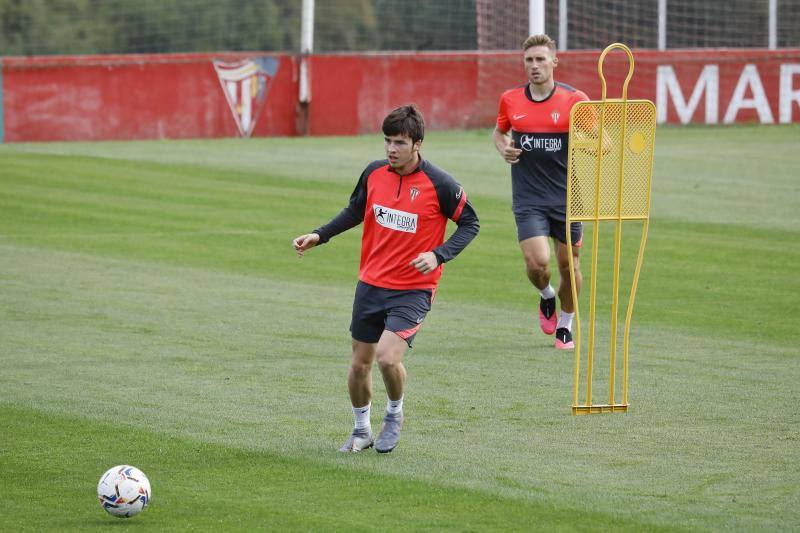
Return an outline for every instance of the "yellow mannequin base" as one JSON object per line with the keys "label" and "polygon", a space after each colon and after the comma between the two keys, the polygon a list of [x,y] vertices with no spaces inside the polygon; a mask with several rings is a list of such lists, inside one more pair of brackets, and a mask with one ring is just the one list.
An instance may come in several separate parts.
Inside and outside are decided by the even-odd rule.
{"label": "yellow mannequin base", "polygon": [[627,412],[628,408],[628,404],[600,404],[596,405],[578,405],[572,407],[572,414],[576,415],[597,414],[613,412]]}

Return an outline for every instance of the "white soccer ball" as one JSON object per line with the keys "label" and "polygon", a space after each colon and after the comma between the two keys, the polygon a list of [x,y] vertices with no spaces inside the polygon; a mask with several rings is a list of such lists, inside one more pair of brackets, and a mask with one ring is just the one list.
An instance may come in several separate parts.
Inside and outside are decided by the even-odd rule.
{"label": "white soccer ball", "polygon": [[119,465],[108,470],[101,476],[97,488],[97,493],[100,505],[105,511],[114,516],[122,518],[127,518],[137,515],[149,504],[151,497],[151,488],[149,480],[141,470],[129,465]]}

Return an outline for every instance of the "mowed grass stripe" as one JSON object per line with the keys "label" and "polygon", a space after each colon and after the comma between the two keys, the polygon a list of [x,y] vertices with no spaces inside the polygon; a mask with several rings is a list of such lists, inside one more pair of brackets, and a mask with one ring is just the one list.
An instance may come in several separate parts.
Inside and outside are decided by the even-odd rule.
{"label": "mowed grass stripe", "polygon": [[[306,179],[302,174],[293,180],[236,172],[222,173],[217,170],[97,158],[24,155],[19,173],[14,155],[3,183],[5,192],[0,201],[0,236],[13,241],[108,256],[140,258],[292,280],[322,281],[348,285],[354,280],[358,257],[359,229],[338,237],[334,244],[312,251],[308,259],[298,264],[289,245],[292,237],[320,225],[345,205],[351,187]],[[769,317],[771,342],[789,345],[800,342],[800,329],[794,327],[800,314],[792,299],[800,290],[799,280],[784,273],[800,260],[800,239],[796,231],[765,229],[744,225],[678,222],[658,217],[652,221],[634,318],[641,323],[666,325],[750,340],[764,335]],[[535,297],[526,280],[507,203],[487,197],[472,197],[482,219],[481,235],[462,257],[447,267],[440,294],[453,299],[530,308]],[[604,224],[601,265],[608,271],[613,226]],[[631,266],[639,231],[625,228],[626,266]],[[757,284],[759,296],[730,288]],[[591,243],[583,251],[584,271],[588,272]],[[625,300],[631,278],[624,278],[621,302]],[[769,217],[769,206],[762,207],[764,220]],[[601,294],[601,304],[607,306],[608,297]]]}
{"label": "mowed grass stripe", "polygon": [[135,208],[141,215],[152,215],[154,211],[167,216],[167,209],[180,208],[190,214],[195,209],[211,207],[217,210],[245,211],[249,209],[263,209],[268,201],[275,202],[274,208],[280,208],[279,200],[295,196],[298,186],[303,188],[310,202],[329,196],[332,191],[340,192],[340,188],[329,183],[310,180],[301,181],[272,177],[260,178],[256,175],[233,171],[225,171],[191,165],[180,166],[82,157],[71,157],[47,155],[15,155],[8,164],[8,175],[14,177],[12,192],[18,191],[19,200],[43,199],[69,204],[82,202],[109,203],[109,207],[121,209]]}
{"label": "mowed grass stripe", "polygon": [[[240,174],[207,170],[198,172],[196,168],[176,170],[168,166],[139,163],[120,165],[117,161],[97,159],[28,156],[25,162],[30,168],[20,175],[10,172],[3,181],[6,193],[0,199],[0,236],[14,241],[120,257],[132,256],[180,264],[199,264],[215,268],[253,272],[273,272],[280,268],[286,269],[292,257],[289,228],[301,205],[314,204],[322,194],[330,201],[329,185],[305,184],[308,190],[301,193],[294,184],[265,177],[263,185],[239,182]],[[357,235],[350,236],[352,247],[357,246]],[[329,209],[331,216],[339,209],[338,205]],[[121,190],[113,190],[116,182]],[[82,173],[82,166],[91,170]]]}
{"label": "mowed grass stripe", "polygon": [[[177,436],[340,466],[358,475],[368,472],[443,483],[567,507],[592,509],[634,519],[644,513],[653,524],[684,524],[688,516],[701,523],[743,527],[798,519],[784,504],[796,488],[796,415],[771,408],[781,404],[800,376],[787,364],[785,350],[705,336],[694,336],[672,328],[637,327],[634,333],[631,390],[632,412],[629,416],[575,419],[569,416],[572,359],[552,350],[550,339],[530,333],[530,322],[513,309],[439,299],[408,360],[410,375],[404,443],[387,461],[374,453],[354,462],[334,452],[351,424],[345,390],[350,288],[316,285],[79,254],[3,246],[2,289],[8,306],[0,317],[4,372],[0,379],[0,400],[14,405],[100,421],[115,420]],[[385,395],[376,375],[376,426]],[[742,508],[735,500],[744,497],[754,506]]]}
{"label": "mowed grass stripe", "polygon": [[[137,531],[358,530],[362,531],[479,530],[537,530],[557,531],[594,530],[598,524],[622,531],[667,530],[642,521],[584,510],[575,510],[432,483],[364,472],[355,477],[349,469],[262,452],[248,451],[177,438],[120,423],[108,424],[87,422],[0,404],[0,425],[16,437],[3,443],[0,464],[4,511],[0,516],[0,530],[30,531],[105,529],[114,526],[135,527]],[[143,513],[127,522],[106,515],[97,504],[95,489],[101,472],[123,459],[148,473],[154,494],[150,505]]]}
{"label": "mowed grass stripe", "polygon": [[[800,124],[766,126],[742,125],[727,127],[659,126],[656,137],[653,190],[653,213],[654,217],[693,222],[747,225],[754,228],[800,230],[794,199],[800,194],[795,177],[799,155],[796,149],[796,141],[800,135]],[[350,191],[367,161],[381,158],[382,137],[378,134],[355,137],[323,137],[72,143],[37,143],[0,145],[0,157],[12,153],[55,154],[98,157],[110,160],[155,162],[180,167],[188,165],[215,169],[221,174],[238,171],[257,177],[265,173],[275,178],[337,184]],[[428,132],[423,149],[424,155],[460,180],[470,194],[502,201],[508,205],[511,191],[508,166],[496,155],[487,130]]]}

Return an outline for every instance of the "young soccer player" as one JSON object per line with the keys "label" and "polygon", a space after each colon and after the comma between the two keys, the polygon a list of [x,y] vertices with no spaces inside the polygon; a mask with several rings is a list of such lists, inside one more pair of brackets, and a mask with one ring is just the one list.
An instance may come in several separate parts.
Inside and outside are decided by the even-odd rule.
{"label": "young soccer player", "polygon": [[[419,110],[413,105],[404,105],[393,110],[385,119],[382,126],[386,159],[370,163],[362,173],[346,207],[328,223],[310,233],[294,238],[293,245],[298,255],[363,222],[359,280],[356,288],[350,330],[352,334],[352,356],[348,380],[348,387],[356,426],[340,451],[357,452],[374,446],[379,453],[391,452],[398,444],[404,418],[403,407],[406,372],[402,360],[431,307],[444,263],[456,257],[479,232],[479,221],[465,191],[451,176],[422,157],[420,152],[424,136],[424,120]],[[388,394],[387,408],[377,439],[373,440],[370,421],[372,390],[371,369],[376,359]],[[455,232],[445,241],[445,230],[448,219],[458,224]]]}

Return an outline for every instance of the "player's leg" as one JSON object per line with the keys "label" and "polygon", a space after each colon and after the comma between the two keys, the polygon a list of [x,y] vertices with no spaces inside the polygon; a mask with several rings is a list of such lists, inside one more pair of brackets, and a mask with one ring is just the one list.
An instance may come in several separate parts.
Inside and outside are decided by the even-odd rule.
{"label": "player's leg", "polygon": [[550,245],[547,236],[534,236],[521,241],[520,246],[525,262],[527,276],[539,292],[538,318],[541,330],[548,335],[554,334],[556,323],[556,305],[555,292],[550,283],[551,274],[549,265],[550,261]]}
{"label": "player's leg", "polygon": [[363,342],[353,339],[352,342],[352,355],[351,362],[348,374],[348,387],[350,399],[352,404],[355,408],[359,406],[369,406],[371,402],[372,392],[372,366],[375,359],[378,344]]}
{"label": "player's leg", "polygon": [[402,362],[403,356],[408,347],[406,340],[394,333],[385,329],[377,345],[376,353],[379,367],[386,389],[389,401],[401,401],[403,397],[407,372]]}
{"label": "player's leg", "polygon": [[352,323],[350,327],[352,334],[352,354],[348,377],[348,387],[354,419],[354,427],[350,437],[339,450],[345,452],[357,452],[372,446],[374,442],[370,423],[372,388],[372,366],[375,361],[378,341],[383,330],[384,314],[379,289],[360,282],[357,287],[353,305]]}
{"label": "player's leg", "polygon": [[542,208],[530,208],[523,212],[515,213],[515,219],[517,227],[518,239],[525,263],[527,276],[533,285],[538,289],[540,297],[537,313],[541,330],[546,334],[550,335],[555,332],[557,322],[555,292],[550,284],[550,245],[548,239],[551,231],[546,211]]}
{"label": "player's leg", "polygon": [[538,319],[541,330],[548,335],[555,333],[557,320],[555,292],[550,283],[551,272],[549,267],[550,257],[550,246],[547,236],[534,236],[519,242],[525,260],[526,272],[530,281],[539,291]]}
{"label": "player's leg", "polygon": [[[570,313],[574,313],[574,305],[571,287],[571,275],[569,265],[568,248],[566,244],[557,241],[556,249],[556,255],[560,277],[560,281],[558,290],[558,294],[561,306],[561,310]],[[579,255],[580,247],[573,245],[572,250],[575,273],[576,292],[580,294],[582,283],[582,274],[580,268],[580,264]]]}
{"label": "player's leg", "polygon": [[[560,280],[558,293],[561,306],[556,331],[555,347],[561,349],[571,349],[575,347],[572,337],[572,323],[575,312],[575,304],[573,300],[571,285],[571,274],[569,266],[569,253],[572,253],[575,273],[575,281],[576,291],[579,295],[582,285],[582,276],[580,268],[579,253],[582,240],[582,226],[577,223],[572,225],[571,232],[571,240],[574,244],[571,251],[564,241],[566,237],[565,230],[566,225],[562,223],[560,229],[560,234],[556,240],[556,258],[560,275]],[[559,226],[555,222],[553,226]]]}
{"label": "player's leg", "polygon": [[352,342],[352,353],[351,362],[348,374],[348,388],[354,419],[354,427],[349,438],[339,450],[343,452],[357,452],[371,447],[374,442],[371,430],[370,416],[371,412],[372,382],[372,365],[376,357],[377,343],[372,343],[359,341],[354,338]]}
{"label": "player's leg", "polygon": [[404,418],[402,408],[407,372],[402,361],[403,356],[408,346],[406,341],[394,332],[385,330],[378,344],[377,353],[378,364],[383,378],[388,397],[386,413],[383,419],[379,435],[376,440],[376,450],[380,453],[386,453],[392,451],[398,444]]}
{"label": "player's leg", "polygon": [[378,343],[376,356],[388,396],[387,406],[380,432],[375,442],[375,447],[378,452],[385,453],[392,451],[399,443],[400,433],[404,419],[403,410],[404,393],[407,374],[403,361],[403,357],[406,351],[412,344],[414,338],[431,307],[433,296],[432,290],[410,290],[408,291],[395,291],[388,303],[386,327]]}
{"label": "player's leg", "polygon": [[540,291],[549,285],[551,274],[549,266],[551,251],[547,236],[534,236],[521,241],[519,243],[525,263],[526,273],[532,284]]}

